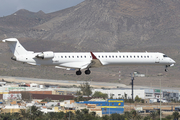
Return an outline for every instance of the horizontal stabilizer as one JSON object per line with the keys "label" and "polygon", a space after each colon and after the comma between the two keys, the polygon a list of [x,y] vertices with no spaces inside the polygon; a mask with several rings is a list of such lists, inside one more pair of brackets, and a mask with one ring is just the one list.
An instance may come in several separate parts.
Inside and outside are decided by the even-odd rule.
{"label": "horizontal stabilizer", "polygon": [[32,51],[28,51],[19,43],[18,39],[14,38],[7,38],[9,39],[5,39],[0,42],[6,42],[8,45],[11,51],[15,56],[20,55],[32,54],[33,52]]}

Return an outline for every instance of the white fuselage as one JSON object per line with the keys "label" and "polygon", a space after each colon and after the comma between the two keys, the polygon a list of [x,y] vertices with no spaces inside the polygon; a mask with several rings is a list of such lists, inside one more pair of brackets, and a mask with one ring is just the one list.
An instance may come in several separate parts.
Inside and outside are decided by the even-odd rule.
{"label": "white fuselage", "polygon": [[92,72],[89,69],[89,68],[105,66],[106,65],[164,65],[165,67],[165,71],[167,71],[167,67],[173,66],[175,63],[175,61],[169,57],[162,53],[154,52],[81,52],[77,53],[69,52],[59,53],[55,53],[52,51],[47,51],[43,52],[35,53],[31,51],[27,51],[20,43],[17,38],[9,38],[1,41],[0,42],[7,42],[8,45],[11,51],[14,55],[15,56],[10,59],[33,65],[56,66],[56,68],[59,68],[69,70],[74,69],[78,69],[78,71],[76,71],[76,75],[81,75],[81,70],[86,69],[84,73],[88,75]]}
{"label": "white fuselage", "polygon": [[[94,55],[101,61],[102,65],[170,65],[175,63],[175,61],[170,58],[166,56],[162,53],[148,52],[93,52]],[[92,57],[90,53],[88,52],[82,53],[84,52],[76,53],[71,53],[66,52],[62,53],[54,53],[54,57],[53,58],[45,59],[36,58],[35,56],[40,53],[35,53],[26,55],[22,55],[16,56],[17,61],[23,62],[26,63],[33,65],[49,65],[66,67],[75,68],[79,68],[79,64],[84,64],[87,62],[89,63],[92,59]]]}

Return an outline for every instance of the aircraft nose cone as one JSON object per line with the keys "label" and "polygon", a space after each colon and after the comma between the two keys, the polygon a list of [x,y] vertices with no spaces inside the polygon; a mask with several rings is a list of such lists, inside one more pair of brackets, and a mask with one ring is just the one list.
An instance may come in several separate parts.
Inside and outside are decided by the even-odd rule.
{"label": "aircraft nose cone", "polygon": [[170,59],[170,63],[173,64],[177,63],[172,59]]}
{"label": "aircraft nose cone", "polygon": [[176,63],[173,59],[172,62],[174,65]]}

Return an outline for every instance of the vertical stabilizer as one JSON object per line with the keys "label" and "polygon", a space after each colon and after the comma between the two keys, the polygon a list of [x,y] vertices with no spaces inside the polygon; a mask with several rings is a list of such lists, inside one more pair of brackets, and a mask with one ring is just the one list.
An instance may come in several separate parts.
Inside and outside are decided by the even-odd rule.
{"label": "vertical stabilizer", "polygon": [[11,51],[15,56],[19,55],[28,54],[29,53],[19,42],[16,38],[10,38],[2,40],[2,42],[7,42],[9,47]]}

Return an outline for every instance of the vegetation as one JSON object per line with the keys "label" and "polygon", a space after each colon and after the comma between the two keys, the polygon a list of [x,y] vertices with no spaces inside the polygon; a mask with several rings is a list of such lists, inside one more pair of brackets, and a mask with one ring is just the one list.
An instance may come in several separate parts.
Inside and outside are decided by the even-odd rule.
{"label": "vegetation", "polygon": [[138,97],[140,96],[136,95],[135,100],[136,102],[140,102],[141,100],[142,99]]}
{"label": "vegetation", "polygon": [[96,90],[92,97],[99,98],[103,98],[104,99],[108,98],[108,94],[107,94],[97,91]]}
{"label": "vegetation", "polygon": [[51,102],[51,99],[50,98],[46,98],[41,101],[42,102]]}
{"label": "vegetation", "polygon": [[[72,111],[66,113],[62,112],[58,112],[42,113],[37,107],[33,106],[27,110],[21,110],[20,113],[11,113],[13,114],[7,113],[1,113],[0,115],[0,119],[3,120],[69,120],[67,119],[76,120],[159,120],[159,111],[153,112],[149,115],[145,116],[141,116],[137,111],[133,110],[131,112],[127,111],[124,112],[124,114],[120,114],[122,115],[115,113],[110,115],[105,115],[102,117],[97,116],[95,112],[91,112],[90,114],[89,110],[85,109],[81,110],[82,111],[78,110],[74,112],[70,112]],[[179,116],[179,114],[176,110],[172,115],[167,116],[164,118],[161,119],[163,120],[178,120]]]}
{"label": "vegetation", "polygon": [[91,88],[88,82],[81,84],[80,87],[82,95],[85,95],[89,97],[92,93]]}
{"label": "vegetation", "polygon": [[88,101],[90,99],[86,97],[84,97],[81,95],[79,96],[75,98],[74,97],[74,101],[78,102],[81,101]]}
{"label": "vegetation", "polygon": [[[91,87],[89,83],[87,82],[85,83],[84,83],[79,86],[80,90],[81,91],[77,91],[76,94],[78,97],[77,97],[73,99],[77,102],[81,101],[85,101],[89,100],[89,97],[92,93]],[[88,97],[83,97],[83,96],[87,96]]]}

